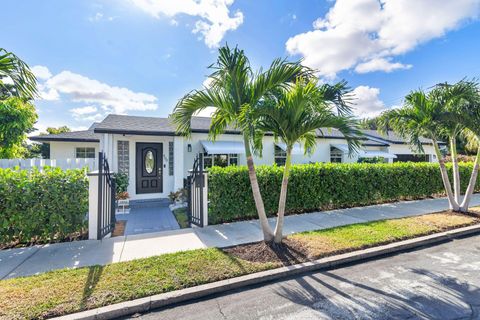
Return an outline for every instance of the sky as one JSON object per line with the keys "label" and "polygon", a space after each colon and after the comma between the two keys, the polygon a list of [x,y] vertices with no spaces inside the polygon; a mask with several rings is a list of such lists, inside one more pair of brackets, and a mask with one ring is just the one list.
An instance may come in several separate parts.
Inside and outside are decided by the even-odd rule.
{"label": "sky", "polygon": [[345,79],[355,94],[355,114],[359,117],[372,117],[389,108],[401,106],[404,96],[412,89],[426,89],[439,82],[454,82],[466,77],[480,77],[480,0],[335,0],[256,0],[86,0],[3,0],[0,15],[1,26],[0,47],[17,54],[31,67],[38,79],[40,96],[35,102],[40,119],[35,126],[40,132],[51,126],[56,127],[66,125],[75,130],[87,129],[94,121],[101,121],[108,113],[164,117],[171,113],[178,100],[189,91],[202,88],[210,72],[208,66],[215,62],[219,46],[227,44],[244,49],[254,69],[265,68],[277,57],[287,58],[293,61],[302,59],[302,63],[316,70],[320,82],[334,83]]}

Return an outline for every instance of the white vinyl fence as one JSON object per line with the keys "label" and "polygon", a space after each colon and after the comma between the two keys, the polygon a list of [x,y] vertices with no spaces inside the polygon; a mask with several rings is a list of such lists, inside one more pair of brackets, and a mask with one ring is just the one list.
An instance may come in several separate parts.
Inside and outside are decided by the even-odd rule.
{"label": "white vinyl fence", "polygon": [[42,171],[44,167],[48,166],[51,167],[59,167],[63,170],[70,169],[78,169],[83,168],[87,166],[89,171],[93,171],[98,170],[98,165],[96,159],[72,159],[69,158],[65,159],[0,159],[0,168],[9,168],[14,169],[15,167],[19,167],[19,169],[29,170],[35,167]]}

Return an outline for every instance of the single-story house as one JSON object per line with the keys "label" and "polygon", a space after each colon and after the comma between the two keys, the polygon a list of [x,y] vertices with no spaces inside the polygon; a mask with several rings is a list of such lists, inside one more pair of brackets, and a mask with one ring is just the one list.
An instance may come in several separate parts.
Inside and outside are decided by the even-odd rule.
{"label": "single-story house", "polygon": [[[176,134],[174,126],[168,118],[113,115],[107,116],[102,122],[93,124],[88,130],[30,137],[33,141],[50,143],[50,159],[81,158],[98,158],[98,152],[103,150],[112,170],[116,172],[126,172],[129,176],[129,186],[128,191],[132,199],[166,198],[170,192],[183,188],[183,180],[187,176],[198,153],[204,153],[204,166],[207,168],[213,165],[246,165],[242,136],[238,130],[229,129],[214,142],[208,140],[208,132],[211,119],[206,117],[193,117],[192,122],[192,136],[188,138]],[[373,130],[363,130],[362,150],[357,154],[349,157],[346,140],[338,130],[324,129],[318,132],[317,146],[312,156],[305,156],[301,146],[294,148],[293,163],[336,162],[357,162],[359,158],[382,157],[388,162],[401,161],[436,161],[431,140],[422,138],[425,154],[417,154],[411,150],[407,142],[392,132],[382,135]],[[276,163],[282,165],[285,160],[285,145],[279,142],[275,142],[273,136],[265,136],[263,144],[263,156],[254,158],[257,165]]]}

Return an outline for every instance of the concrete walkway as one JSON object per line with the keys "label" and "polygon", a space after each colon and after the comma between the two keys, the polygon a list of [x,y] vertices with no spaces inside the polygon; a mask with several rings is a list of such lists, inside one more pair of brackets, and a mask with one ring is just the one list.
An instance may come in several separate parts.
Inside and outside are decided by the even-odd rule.
{"label": "concrete walkway", "polygon": [[[5,250],[0,251],[0,279],[10,278],[42,273],[50,270],[105,264],[142,258],[168,253],[208,247],[223,247],[262,240],[262,234],[257,220],[248,221],[209,226],[204,228],[193,228],[110,238],[102,240],[90,240],[37,246]],[[416,201],[401,202],[379,205],[287,216],[285,220],[284,234],[329,228],[339,226],[370,221],[420,215],[445,210],[448,206],[446,199],[428,199]],[[480,194],[475,194],[472,199],[471,206],[480,205]],[[276,223],[273,217],[270,221],[272,226]]]}
{"label": "concrete walkway", "polygon": [[167,205],[163,204],[164,205],[159,205],[136,207],[132,207],[129,214],[116,214],[117,221],[122,220],[127,220],[124,235],[129,236],[139,234],[159,232],[170,230],[178,230],[180,227],[172,212]]}

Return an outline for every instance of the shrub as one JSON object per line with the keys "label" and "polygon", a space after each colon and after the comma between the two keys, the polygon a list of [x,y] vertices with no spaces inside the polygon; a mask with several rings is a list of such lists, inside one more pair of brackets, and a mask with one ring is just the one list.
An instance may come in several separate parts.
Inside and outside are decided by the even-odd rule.
{"label": "shrub", "polygon": [[[407,199],[419,199],[444,193],[443,185],[437,163],[398,163],[391,164],[370,164],[364,163],[342,164],[329,163],[323,164],[309,164],[292,166],[286,204],[288,213],[297,213],[338,208],[361,206]],[[213,224],[257,217],[248,175],[248,169],[244,166],[231,166],[226,168],[214,167],[209,170],[208,184],[209,194],[209,222]],[[283,167],[274,166],[258,166],[257,174],[267,214],[271,216],[276,214],[281,183]],[[460,163],[462,190],[466,189],[472,167],[472,163]]]}
{"label": "shrub", "polygon": [[118,172],[120,173],[114,173],[114,174],[116,189],[117,194],[127,192],[129,184],[129,178],[127,174],[126,173],[122,173]]}
{"label": "shrub", "polygon": [[43,172],[36,170],[29,171],[23,170],[0,169],[0,244],[7,245],[13,242],[25,243],[36,242],[62,241],[76,233],[80,233],[86,230],[86,215],[88,211],[88,183],[85,170],[69,170],[63,171],[59,168],[45,168]]}

